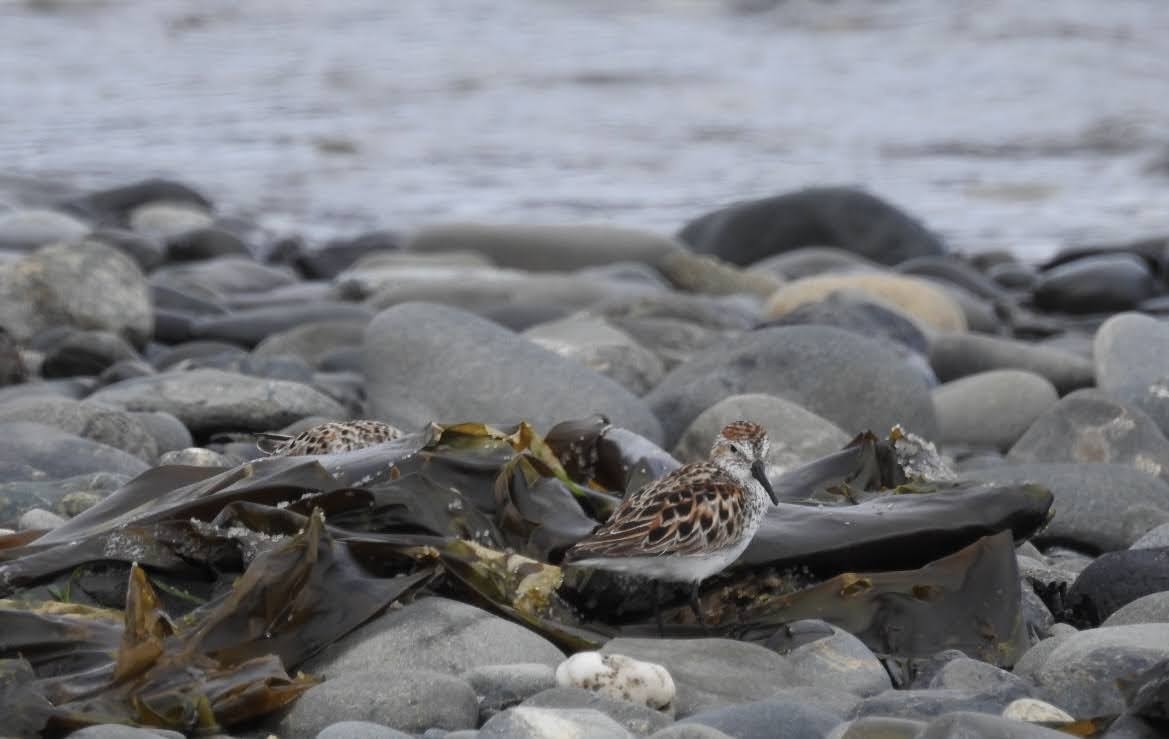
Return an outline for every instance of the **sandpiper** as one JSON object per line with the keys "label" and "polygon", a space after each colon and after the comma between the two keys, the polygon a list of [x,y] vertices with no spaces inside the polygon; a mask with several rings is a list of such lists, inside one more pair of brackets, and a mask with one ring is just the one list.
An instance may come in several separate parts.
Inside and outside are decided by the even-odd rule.
{"label": "sandpiper", "polygon": [[[767,498],[778,504],[778,499],[767,478],[764,461],[770,445],[765,430],[757,424],[741,420],[727,425],[714,441],[709,461],[682,466],[627,497],[602,527],[567,551],[564,563],[650,577],[660,589],[660,581],[691,582],[691,606],[701,626],[706,627],[697,595],[701,581],[731,565],[742,553],[758,529],[768,505]],[[660,608],[656,612],[659,633],[662,629]]]}
{"label": "sandpiper", "polygon": [[404,433],[394,426],[374,420],[357,420],[344,422],[328,422],[314,426],[294,436],[265,432],[257,433],[257,448],[272,456],[293,456],[341,453],[379,444],[400,438]]}

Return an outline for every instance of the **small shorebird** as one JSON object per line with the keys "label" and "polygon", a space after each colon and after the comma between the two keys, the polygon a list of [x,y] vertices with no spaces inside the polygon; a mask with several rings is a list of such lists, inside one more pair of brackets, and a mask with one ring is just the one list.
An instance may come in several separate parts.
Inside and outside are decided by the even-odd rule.
{"label": "small shorebird", "polygon": [[344,422],[327,422],[310,428],[294,436],[263,432],[256,432],[258,449],[272,456],[291,456],[341,453],[371,446],[400,438],[404,434],[398,428],[378,421],[368,420],[357,420]]}
{"label": "small shorebird", "polygon": [[[769,503],[779,501],[766,476],[764,460],[770,445],[764,428],[755,423],[740,421],[727,425],[713,443],[709,461],[685,465],[629,495],[599,529],[567,551],[563,563],[654,578],[656,596],[660,596],[660,580],[692,583],[690,604],[701,626],[706,628],[697,594],[701,581],[725,569],[739,557],[757,531]],[[655,601],[659,634],[662,630],[659,597]]]}

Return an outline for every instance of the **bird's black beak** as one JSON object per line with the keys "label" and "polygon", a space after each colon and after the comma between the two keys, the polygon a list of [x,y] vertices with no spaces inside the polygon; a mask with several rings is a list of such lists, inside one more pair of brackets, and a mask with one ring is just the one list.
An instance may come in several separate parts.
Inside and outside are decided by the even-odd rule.
{"label": "bird's black beak", "polygon": [[761,460],[756,460],[751,467],[752,476],[761,484],[772,500],[774,504],[778,505],[779,501],[777,496],[771,485],[766,473],[766,464]]}

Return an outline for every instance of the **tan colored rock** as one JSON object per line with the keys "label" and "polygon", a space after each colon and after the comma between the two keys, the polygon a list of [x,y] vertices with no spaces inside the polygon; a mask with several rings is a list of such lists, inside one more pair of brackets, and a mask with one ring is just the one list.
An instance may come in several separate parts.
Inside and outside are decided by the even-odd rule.
{"label": "tan colored rock", "polygon": [[765,298],[772,294],[784,284],[782,279],[776,275],[742,268],[712,256],[695,254],[688,251],[677,251],[666,254],[655,265],[675,287],[685,291],[711,295],[752,294]]}
{"label": "tan colored rock", "polygon": [[804,304],[818,301],[837,291],[853,291],[885,303],[912,318],[924,327],[946,332],[964,332],[967,326],[963,310],[945,291],[924,280],[911,277],[886,273],[859,273],[855,274],[833,274],[810,277],[794,281],[780,288],[768,299],[767,312],[771,318],[780,317]]}

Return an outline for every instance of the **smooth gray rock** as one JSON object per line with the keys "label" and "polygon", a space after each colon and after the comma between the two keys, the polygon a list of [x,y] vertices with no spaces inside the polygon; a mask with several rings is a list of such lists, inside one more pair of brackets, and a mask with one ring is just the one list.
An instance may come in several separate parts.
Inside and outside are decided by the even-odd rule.
{"label": "smooth gray rock", "polygon": [[934,389],[932,395],[942,443],[992,447],[1002,450],[1010,448],[1046,410],[1058,401],[1059,397],[1053,385],[1045,378],[1031,372],[1016,370],[992,370],[953,380]]}
{"label": "smooth gray rock", "polygon": [[47,351],[41,364],[40,373],[43,378],[62,378],[83,375],[98,375],[117,362],[138,359],[138,354],[124,337],[108,331],[74,331]]}
{"label": "smooth gray rock", "polygon": [[605,714],[634,734],[643,735],[652,733],[673,723],[669,716],[646,706],[601,695],[589,690],[573,687],[555,687],[543,691],[525,700],[522,705],[528,707],[567,709],[593,709]]}
{"label": "smooth gray rock", "polygon": [[967,470],[963,477],[972,480],[1015,483],[1034,482],[1049,488],[1054,496],[1054,519],[1034,537],[1037,542],[1076,543],[1090,550],[1109,551],[1127,548],[1151,528],[1169,521],[1169,484],[1126,465],[1097,464],[1047,463],[1009,465],[1004,467]]}
{"label": "smooth gray rock", "polygon": [[1132,254],[1117,253],[1106,255],[1095,255],[1069,261],[1042,272],[1033,289],[1033,302],[1039,309],[1071,313],[1106,313],[1135,309],[1141,302],[1158,294],[1158,286],[1146,260]]}
{"label": "smooth gray rock", "polygon": [[50,327],[62,326],[112,331],[141,346],[153,332],[153,314],[146,280],[136,263],[116,249],[97,242],[87,242],[81,246],[73,244],[56,244],[39,249],[14,262],[0,264],[0,310],[6,331],[21,342]]}
{"label": "smooth gray rock", "polygon": [[353,720],[369,721],[410,733],[418,733],[433,727],[451,730],[474,728],[478,722],[478,708],[474,692],[466,682],[456,677],[418,669],[404,670],[383,668],[375,670],[350,672],[333,676],[302,694],[287,714],[280,719],[277,732],[288,739],[311,739],[327,727],[340,721]]}
{"label": "smooth gray rock", "polygon": [[967,737],[981,739],[1067,739],[1068,734],[1041,726],[998,716],[980,713],[960,711],[941,716],[931,721],[915,739],[955,739]]}
{"label": "smooth gray rock", "polygon": [[1130,602],[1112,613],[1100,626],[1106,627],[1150,623],[1169,623],[1169,590],[1145,595]]}
{"label": "smooth gray rock", "polygon": [[926,726],[926,722],[899,718],[870,716],[860,718],[837,725],[831,732],[826,735],[825,739],[915,739]]}
{"label": "smooth gray rock", "polygon": [[1169,435],[1169,369],[1165,365],[1165,357],[1169,355],[1169,323],[1136,313],[1124,313],[1112,317],[1103,323],[1096,332],[1093,346],[1099,387],[1110,395],[1145,412],[1156,422],[1164,434]]}
{"label": "smooth gray rock", "polygon": [[186,426],[176,417],[172,414],[158,411],[152,412],[132,412],[128,415],[142,426],[154,441],[160,454],[166,452],[190,447],[194,444],[192,436]]}
{"label": "smooth gray rock", "polygon": [[50,511],[38,508],[34,508],[27,511],[21,515],[17,522],[17,530],[51,530],[60,526],[65,523],[65,519],[59,515]]}
{"label": "smooth gray rock", "polygon": [[884,267],[860,255],[838,247],[806,246],[767,257],[752,264],[750,269],[776,274],[790,280],[830,273],[843,273],[884,270]]}
{"label": "smooth gray rock", "polygon": [[603,318],[584,315],[574,315],[565,319],[539,324],[526,330],[523,335],[538,345],[559,355],[577,362],[613,380],[636,395],[643,395],[655,386],[665,374],[664,364],[654,353],[639,344],[629,335],[609,324]]}
{"label": "smooth gray rock", "polygon": [[997,715],[1015,698],[991,693],[983,693],[975,690],[931,689],[891,690],[866,699],[857,707],[856,716],[889,716],[914,720],[925,720],[957,711],[970,711]]}
{"label": "smooth gray rock", "polygon": [[166,241],[171,238],[195,229],[209,227],[214,223],[214,219],[208,209],[200,205],[181,201],[156,200],[132,207],[128,214],[128,224],[133,231]]}
{"label": "smooth gray rock", "polygon": [[163,266],[153,272],[148,280],[152,286],[161,286],[213,300],[223,295],[242,292],[262,292],[295,284],[299,279],[291,268],[262,265],[251,259],[240,257],[223,257],[199,262]]}
{"label": "smooth gray rock", "polygon": [[1149,548],[1158,548],[1169,547],[1169,523],[1165,523],[1151,529],[1134,542],[1130,548],[1134,549]]}
{"label": "smooth gray rock", "polygon": [[145,729],[113,724],[102,724],[83,728],[69,734],[68,739],[186,739],[182,733],[163,729]]}
{"label": "smooth gray rock", "polygon": [[140,459],[116,448],[62,431],[54,427],[34,422],[14,421],[0,424],[0,482],[31,480],[59,479],[100,472],[137,476],[147,469],[148,465]]}
{"label": "smooth gray rock", "polygon": [[314,739],[411,739],[412,735],[376,723],[364,721],[342,721],[330,725],[319,732]]}
{"label": "smooth gray rock", "polygon": [[191,447],[182,449],[173,450],[163,453],[158,460],[158,466],[175,465],[205,467],[232,467],[237,463],[233,458],[215,451],[199,447]]}
{"label": "smooth gray rock", "polygon": [[1009,451],[1008,458],[1016,462],[1072,462],[1125,464],[1169,483],[1169,442],[1154,421],[1141,411],[1114,400],[1099,390],[1085,389],[1070,394],[1044,412]]}
{"label": "smooth gray rock", "polygon": [[931,680],[929,687],[936,690],[957,690],[993,696],[1005,700],[1008,704],[1017,698],[1031,697],[1032,687],[1027,681],[1009,672],[982,661],[965,657],[959,657],[944,664]]}
{"label": "smooth gray rock", "polygon": [[0,249],[7,250],[28,251],[59,242],[71,242],[81,238],[89,231],[89,226],[71,215],[49,209],[29,208],[0,213]]}
{"label": "smooth gray rock", "polygon": [[1070,352],[1033,344],[1023,341],[971,333],[937,334],[931,339],[929,360],[939,380],[945,382],[991,370],[1006,369],[1026,370],[1046,378],[1061,394],[1093,385],[1095,371],[1091,360]]}
{"label": "smooth gray rock", "polygon": [[213,315],[197,318],[191,325],[191,336],[197,339],[229,342],[247,347],[254,347],[271,335],[305,324],[313,324],[322,321],[351,321],[368,323],[373,314],[368,308],[355,304],[333,301],[314,301],[301,304],[258,307],[238,310],[224,315]]}
{"label": "smooth gray rock", "polygon": [[[785,628],[795,642],[802,642],[790,649],[783,645],[772,644],[796,669],[805,682],[817,687],[846,691],[859,696],[870,696],[893,688],[887,671],[870,649],[851,633],[821,621],[808,620],[789,623]],[[800,638],[801,632],[810,632],[811,642]],[[826,635],[817,637],[824,630]]]}
{"label": "smooth gray rock", "polygon": [[674,680],[677,690],[675,702],[677,716],[683,717],[711,708],[769,698],[787,688],[808,683],[787,659],[764,647],[751,643],[720,639],[658,639],[618,638],[610,641],[601,648],[600,652],[623,655],[663,665]]}
{"label": "smooth gray rock", "polygon": [[175,415],[196,437],[219,430],[260,431],[279,428],[305,416],[315,415],[336,418],[348,417],[340,404],[308,386],[297,382],[264,379],[213,369],[198,369],[187,372],[171,372],[125,381],[106,387],[91,396],[91,400],[133,411],[160,411]]}
{"label": "smooth gray rock", "polygon": [[368,402],[373,416],[402,426],[417,427],[430,422],[480,421],[500,423],[525,419],[544,431],[560,421],[603,413],[616,425],[626,427],[658,443],[663,438],[659,421],[640,399],[608,378],[545,349],[489,321],[446,306],[409,302],[381,312],[366,330],[364,362]]}
{"label": "smooth gray rock", "polygon": [[159,447],[151,432],[133,414],[95,402],[48,396],[32,396],[25,398],[17,398],[0,404],[0,423],[26,421],[44,424],[72,434],[116,448],[133,455],[146,462],[151,463],[158,457]]}
{"label": "smooth gray rock", "polygon": [[1102,735],[1101,739],[1164,739],[1163,727],[1154,726],[1151,722],[1131,714],[1124,714],[1111,724],[1106,732]]}
{"label": "smooth gray rock", "polygon": [[563,739],[567,737],[587,737],[591,739],[632,739],[633,735],[611,718],[598,711],[590,709],[556,709],[519,706],[500,713],[488,721],[480,729],[477,739]]}
{"label": "smooth gray rock", "polygon": [[930,438],[937,434],[937,424],[928,388],[922,377],[893,351],[877,342],[840,329],[816,326],[794,326],[762,329],[716,345],[670,372],[645,399],[665,426],[667,443],[673,445],[701,412],[727,396],[752,393],[772,394],[790,400],[831,422],[850,434],[870,429],[882,436],[899,423],[908,431]]}
{"label": "smooth gray rock", "polygon": [[836,726],[842,722],[840,718],[824,710],[800,701],[770,699],[710,709],[693,715],[679,722],[683,724],[700,724],[712,727],[738,739],[772,739],[780,730],[784,739],[821,739]]}
{"label": "smooth gray rock", "polygon": [[650,735],[649,739],[734,739],[726,734],[714,728],[700,724],[675,724]]}
{"label": "smooth gray rock", "polygon": [[1125,704],[1116,680],[1148,669],[1169,655],[1169,622],[1096,628],[1078,632],[1059,642],[1036,671],[1035,679],[1039,689],[1039,697],[1060,707],[1075,717],[1117,715],[1124,711]]}
{"label": "smooth gray rock", "polygon": [[522,662],[543,664],[555,669],[565,657],[561,650],[532,631],[467,604],[436,597],[417,600],[404,608],[391,611],[357,629],[309,660],[303,667],[306,672],[326,678],[370,669],[425,670],[457,675],[485,665],[509,665]]}
{"label": "smooth gray rock", "polygon": [[1013,673],[1034,685],[1037,679],[1038,672],[1048,658],[1062,642],[1080,632],[1066,624],[1056,623],[1053,628],[1051,636],[1034,644],[1018,659],[1013,667]]}
{"label": "smooth gray rock", "polygon": [[704,460],[708,457],[712,441],[725,425],[735,420],[749,420],[761,424],[768,430],[770,448],[767,460],[768,464],[786,471],[841,449],[851,438],[834,424],[787,399],[765,394],[743,394],[729,397],[716,403],[699,414],[683,433],[673,451],[674,456],[684,462]]}
{"label": "smooth gray rock", "polygon": [[299,357],[312,366],[317,366],[321,358],[333,351],[348,347],[357,347],[361,345],[368,320],[327,320],[302,324],[273,334],[262,340],[252,352],[254,356],[265,357],[284,355],[291,355]]}
{"label": "smooth gray rock", "polygon": [[472,668],[460,676],[469,683],[475,691],[478,698],[480,710],[480,720],[484,721],[501,711],[519,704],[528,698],[545,690],[556,687],[555,670],[549,665],[537,663],[518,663],[520,664],[488,665]]}
{"label": "smooth gray rock", "polygon": [[545,271],[571,270],[619,261],[640,261],[652,264],[665,255],[685,247],[674,239],[646,231],[603,225],[570,224],[560,225],[526,224],[495,225],[464,223],[430,225],[420,230],[407,240],[405,246],[408,251],[429,253],[459,251],[481,253],[500,266]]}
{"label": "smooth gray rock", "polygon": [[1074,604],[1095,623],[1103,620],[1122,607],[1143,596],[1169,590],[1169,548],[1153,549],[1133,549],[1104,553],[1081,571],[1065,597],[1066,602]]}

